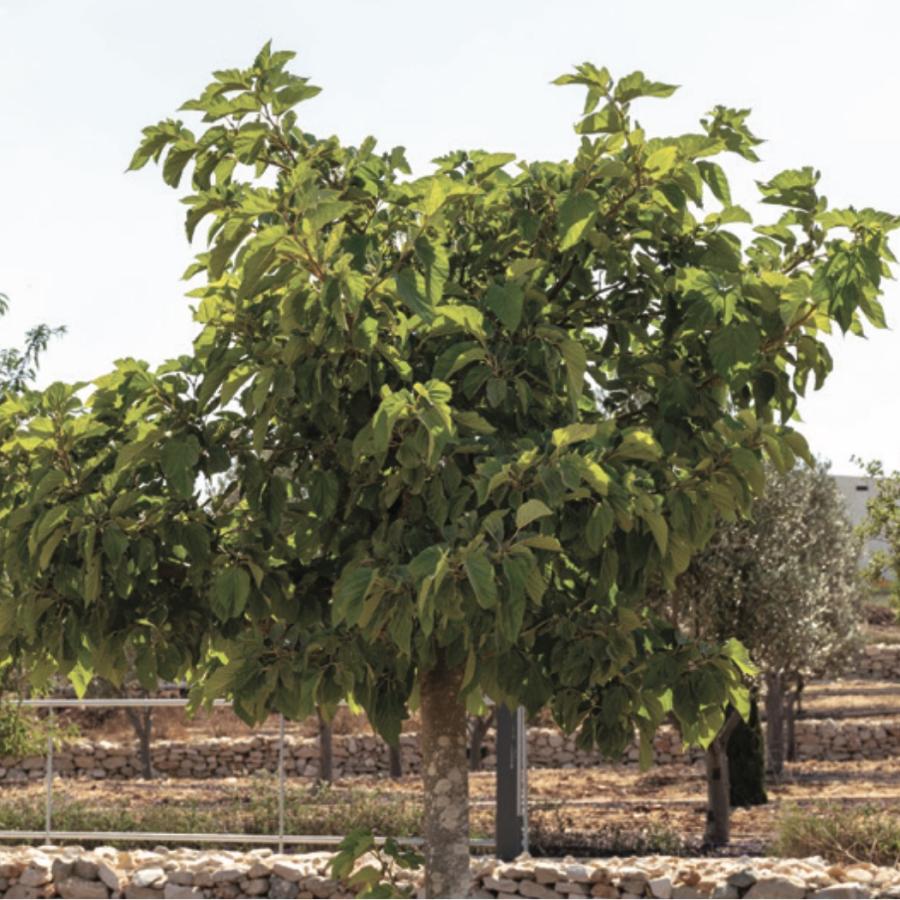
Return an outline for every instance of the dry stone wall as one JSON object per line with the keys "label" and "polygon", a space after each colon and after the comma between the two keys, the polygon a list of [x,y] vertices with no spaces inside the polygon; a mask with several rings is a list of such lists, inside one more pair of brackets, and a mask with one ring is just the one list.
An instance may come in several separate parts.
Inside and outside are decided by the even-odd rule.
{"label": "dry stone wall", "polygon": [[895,680],[900,680],[900,644],[871,644],[864,647],[853,668],[855,676],[862,679],[870,679],[886,681]]}
{"label": "dry stone wall", "polygon": [[[152,749],[153,765],[161,775],[176,778],[216,778],[248,775],[262,771],[276,772],[278,763],[278,741],[276,736],[260,735],[250,738],[218,738],[192,742],[156,741]],[[887,758],[900,754],[900,718],[870,720],[801,720],[796,724],[798,759],[846,760]],[[115,779],[139,777],[140,767],[135,744],[78,740],[67,745],[54,755],[54,772],[63,777]],[[529,728],[529,766],[536,768],[579,768],[598,765],[603,761],[599,754],[576,749],[574,738],[548,728]],[[375,735],[335,735],[333,740],[334,772],[337,777],[388,772],[389,764],[387,746]],[[318,774],[318,741],[312,738],[286,738],[285,767],[288,775],[312,777]],[[0,757],[0,783],[41,778],[46,768],[43,755],[24,758]],[[702,757],[698,749],[683,751],[677,734],[670,728],[662,728],[655,739],[655,754],[657,763],[695,762]],[[420,772],[421,760],[417,734],[401,735],[401,754],[404,773],[413,774]],[[485,768],[494,766],[493,733],[489,733],[485,741]],[[637,748],[631,747],[622,762],[637,762]]]}
{"label": "dry stone wall", "polygon": [[[523,858],[505,865],[488,858],[473,858],[471,895],[476,898],[732,898],[895,898],[900,897],[900,872],[895,868],[880,868],[870,865],[830,866],[819,858],[798,860],[762,858],[692,859],[665,857],[589,860]],[[170,898],[348,898],[356,895],[330,877],[330,854],[278,855],[264,848],[246,853],[157,848],[153,851],[122,851],[106,847],[87,852],[78,847],[0,848],[0,896],[7,898]],[[420,872],[397,872],[398,882],[422,896]]]}

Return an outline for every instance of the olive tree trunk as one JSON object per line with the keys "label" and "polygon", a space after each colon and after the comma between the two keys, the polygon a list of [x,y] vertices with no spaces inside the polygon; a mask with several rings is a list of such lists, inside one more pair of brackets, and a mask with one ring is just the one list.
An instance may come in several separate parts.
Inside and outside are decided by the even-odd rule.
{"label": "olive tree trunk", "polygon": [[779,672],[768,672],[765,677],[766,687],[765,709],[766,713],[766,743],[768,766],[768,771],[775,776],[779,776],[783,773],[784,763],[784,750],[785,736],[784,722],[785,692],[784,675]]}
{"label": "olive tree trunk", "polygon": [[708,799],[704,840],[707,845],[717,846],[727,844],[730,840],[730,803],[729,772],[727,746],[731,734],[740,720],[739,714],[734,710],[730,710],[719,733],[711,743],[705,753]]}
{"label": "olive tree trunk", "polygon": [[796,675],[793,689],[786,695],[785,710],[786,742],[786,760],[794,763],[797,759],[796,730],[796,720],[801,711],[801,696],[804,686],[802,675]]}
{"label": "olive tree trunk", "polygon": [[470,886],[469,853],[469,818],[466,710],[459,697],[464,675],[463,668],[450,669],[441,661],[435,668],[421,676],[420,686],[421,734],[423,766],[424,808],[423,826],[426,896],[430,898],[464,898],[469,896]]}
{"label": "olive tree trunk", "polygon": [[321,710],[317,710],[319,733],[319,774],[318,778],[321,783],[331,784],[333,780],[333,767],[332,726],[322,715]]}
{"label": "olive tree trunk", "polygon": [[141,709],[126,707],[126,713],[138,739],[139,756],[141,767],[141,777],[148,780],[155,778],[155,774],[152,764],[151,742],[153,717],[153,709],[148,707]]}

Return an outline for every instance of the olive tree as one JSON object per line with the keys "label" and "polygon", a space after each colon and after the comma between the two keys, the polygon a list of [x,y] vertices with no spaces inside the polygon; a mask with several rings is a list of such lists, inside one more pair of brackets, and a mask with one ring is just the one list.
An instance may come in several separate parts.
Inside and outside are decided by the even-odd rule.
{"label": "olive tree", "polygon": [[[401,721],[418,707],[422,725],[428,896],[464,896],[469,889],[466,711],[484,700],[549,710],[562,727],[614,756],[639,732],[642,760],[649,763],[655,729],[671,712],[690,742],[708,742],[721,730],[728,702],[746,711],[746,653],[737,641],[687,640],[645,606],[649,586],[673,583],[722,517],[741,515],[764,486],[763,457],[789,469],[807,445],[787,423],[811,375],[818,386],[832,366],[821,332],[883,321],[878,299],[895,218],[870,210],[828,210],[812,169],[787,171],[760,185],[763,201],[784,210],[745,245],[730,226],[751,220],[733,201],[718,156],[729,152],[756,160],[745,111],[716,107],[693,134],[651,138],[632,116],[633,101],[675,91],[636,72],[618,81],[588,63],[557,82],[582,86],[587,96],[571,160],[526,162],[509,153],[453,150],[415,179],[400,148],[378,152],[373,138],[355,147],[305,131],[295,107],[320,89],[285,69],[293,55],[265,47],[248,69],[225,69],[184,109],[202,119],[199,132],[173,118],[147,128],[131,168],[156,160],[173,188],[188,174],[187,233],[207,221],[207,245],[188,270],[200,328],[192,358],[151,376],[96,447],[100,469],[85,458],[84,484],[100,478],[101,492],[132,484],[130,496],[89,510],[81,480],[53,480],[38,492],[26,459],[0,510],[5,564],[18,583],[2,610],[6,645],[87,677],[94,648],[134,639],[155,622],[153,651],[191,669],[195,703],[229,695],[243,718],[257,722],[273,709],[295,719],[353,697],[385,739],[396,743]],[[213,508],[193,485],[201,475],[228,471],[231,503]],[[61,438],[53,427],[40,434],[49,455]],[[34,429],[25,421],[11,444],[14,452]],[[90,400],[73,423],[97,421]],[[169,593],[145,594],[165,576]],[[102,550],[81,535],[104,533]]]}
{"label": "olive tree", "polygon": [[[798,467],[782,473],[767,471],[765,494],[754,502],[750,517],[723,524],[678,580],[677,591],[668,601],[678,608],[681,624],[695,636],[716,640],[736,635],[764,675],[768,766],[771,772],[781,774],[784,757],[784,722],[788,681],[801,674],[839,673],[859,643],[862,612],[858,572],[859,544],[838,491],[825,465]],[[710,784],[711,836],[727,840],[728,804],[727,734],[710,745],[716,757],[708,769],[720,771],[719,782]]]}

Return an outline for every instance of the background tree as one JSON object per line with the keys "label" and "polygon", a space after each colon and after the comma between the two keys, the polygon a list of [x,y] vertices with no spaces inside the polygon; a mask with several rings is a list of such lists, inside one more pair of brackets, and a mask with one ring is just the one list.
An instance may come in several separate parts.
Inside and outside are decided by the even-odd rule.
{"label": "background tree", "polygon": [[878,539],[886,543],[886,548],[875,551],[867,562],[864,571],[866,576],[873,585],[881,586],[887,578],[889,582],[894,609],[900,614],[900,469],[887,474],[882,463],[876,460],[865,464],[866,473],[876,481],[877,490],[867,502],[867,516],[860,526],[860,537],[864,540]]}
{"label": "background tree", "polygon": [[[885,236],[898,221],[875,211],[827,211],[811,169],[786,172],[761,186],[764,202],[787,208],[745,247],[727,225],[750,217],[733,203],[717,155],[728,151],[756,160],[745,112],[716,107],[696,133],[651,139],[630,115],[635,98],[669,96],[675,88],[634,73],[617,82],[589,63],[559,80],[588,90],[574,159],[526,164],[510,154],[456,151],[437,161],[432,174],[412,180],[401,149],[376,154],[374,139],[353,148],[303,131],[293,107],[319,90],[284,69],[291,56],[266,47],[247,70],[226,69],[185,109],[202,114],[200,135],[173,119],[148,128],[131,166],[161,161],[164,180],[176,187],[190,166],[187,234],[209,217],[208,246],[188,271],[205,282],[193,292],[202,329],[185,372],[148,373],[136,398],[119,379],[113,392],[125,406],[85,455],[83,480],[38,485],[23,443],[32,438],[47,456],[65,444],[65,432],[22,423],[11,443],[17,475],[2,501],[4,559],[18,589],[3,610],[9,649],[69,671],[115,634],[131,640],[148,616],[160,635],[152,653],[192,660],[196,702],[228,694],[242,717],[259,722],[272,708],[297,719],[352,695],[391,742],[414,705],[422,719],[428,895],[464,896],[468,889],[466,702],[470,696],[550,711],[564,729],[616,756],[639,731],[643,762],[650,760],[654,730],[671,711],[689,742],[708,742],[721,730],[728,702],[746,712],[746,657],[737,642],[687,641],[644,608],[648,586],[671,582],[709,538],[718,517],[738,515],[763,488],[762,456],[788,469],[806,444],[786,423],[811,374],[819,384],[832,365],[819,334],[831,324],[860,331],[860,314],[881,325],[877,295],[890,258]],[[103,557],[81,539],[95,511],[84,508],[91,480],[105,477],[97,507],[126,537]],[[199,475],[229,469],[234,505],[212,508],[190,489]],[[134,493],[111,512],[104,494],[120,480]],[[94,399],[72,421],[96,422]],[[141,539],[154,551],[141,563]]]}
{"label": "background tree", "polygon": [[[25,335],[24,344],[21,348],[0,348],[0,392],[20,392],[35,378],[41,355],[47,348],[51,338],[65,333],[65,326],[51,327],[42,323],[28,330]],[[9,305],[8,297],[0,292],[0,317],[7,313]]]}
{"label": "background tree", "polygon": [[[679,612],[681,624],[696,636],[718,641],[728,634],[739,638],[763,673],[765,684],[766,733],[769,770],[777,775],[783,769],[785,738],[785,711],[795,700],[788,697],[788,685],[802,673],[840,673],[859,643],[862,603],[858,573],[859,543],[827,466],[818,463],[814,468],[796,468],[784,473],[767,471],[765,494],[754,502],[750,517],[729,523],[716,531],[706,548],[694,557],[686,572],[679,577],[675,596],[669,600]],[[717,789],[713,826],[720,837],[727,832],[728,794],[727,780]],[[752,735],[742,736],[743,750],[752,749]],[[758,756],[752,768],[741,773],[760,775]],[[743,785],[740,793],[754,792],[754,785]],[[726,747],[716,747],[721,758]],[[727,760],[717,763],[727,769]]]}

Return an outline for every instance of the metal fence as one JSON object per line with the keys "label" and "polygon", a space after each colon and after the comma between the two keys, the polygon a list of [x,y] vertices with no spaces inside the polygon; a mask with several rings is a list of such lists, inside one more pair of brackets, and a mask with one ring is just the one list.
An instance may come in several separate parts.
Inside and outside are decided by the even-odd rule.
{"label": "metal fence", "polygon": [[[44,840],[48,842],[80,841],[85,840],[101,842],[135,840],[169,843],[184,841],[202,843],[277,845],[279,852],[283,852],[285,846],[335,846],[345,838],[341,835],[301,835],[285,833],[285,718],[279,715],[279,747],[277,772],[278,834],[196,833],[172,832],[138,832],[130,831],[82,832],[53,830],[53,805],[54,753],[52,728],[48,735],[46,751],[45,786],[45,828],[41,831],[15,830],[0,830],[0,840]],[[117,698],[113,699],[32,699],[19,701],[23,707],[49,710],[51,720],[56,709],[185,707],[189,700],[182,698]],[[473,847],[489,849],[495,847],[495,840],[474,839],[470,842]],[[422,845],[422,838],[397,838],[398,843],[415,846]],[[216,707],[231,707],[231,702],[221,700],[213,702]],[[385,838],[378,836],[375,841],[382,844]]]}

